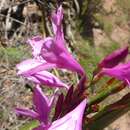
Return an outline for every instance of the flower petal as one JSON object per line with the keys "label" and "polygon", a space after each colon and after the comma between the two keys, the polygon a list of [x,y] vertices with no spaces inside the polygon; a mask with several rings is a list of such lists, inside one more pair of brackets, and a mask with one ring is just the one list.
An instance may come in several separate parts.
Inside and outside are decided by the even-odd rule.
{"label": "flower petal", "polygon": [[61,26],[61,24],[63,17],[63,10],[62,6],[60,6],[57,11],[57,12],[52,14],[52,23],[54,34],[56,34],[57,30],[57,26]]}
{"label": "flower petal", "polygon": [[46,125],[48,122],[48,118],[50,111],[51,108],[49,106],[49,100],[48,99],[44,94],[39,86],[37,85],[34,90],[33,101],[35,106],[35,110],[39,115],[39,120],[40,122],[44,122]]}
{"label": "flower petal", "polygon": [[130,81],[130,62],[129,62],[125,64],[120,64],[112,68],[103,68],[101,72],[101,74],[111,76],[109,77],[114,77],[120,80],[122,80],[126,82],[127,83],[129,83]]}
{"label": "flower petal", "polygon": [[49,72],[47,71],[42,71],[37,73],[36,72],[35,77],[41,81],[41,84],[43,82],[45,84],[52,87],[64,87],[68,88],[69,87],[55,76]]}
{"label": "flower petal", "polygon": [[41,65],[42,64],[46,62],[41,62],[35,59],[30,59],[22,61],[19,65],[18,63],[17,66],[16,66],[18,70],[18,73],[19,75],[24,74],[22,73],[29,71],[27,70],[31,70],[31,69]]}
{"label": "flower petal", "polygon": [[35,112],[31,110],[24,108],[17,108],[16,107],[15,112],[17,115],[21,115],[33,118],[33,119],[37,119],[39,115]]}
{"label": "flower petal", "polygon": [[107,68],[111,68],[115,66],[125,59],[128,54],[128,47],[124,47],[126,48],[122,48],[115,51],[106,57],[100,62],[99,67],[104,68],[102,67]]}
{"label": "flower petal", "polygon": [[59,79],[55,76],[49,72],[47,71],[41,71],[39,72],[27,77],[28,79],[33,81],[34,82],[38,84],[42,84],[52,87],[60,87],[58,88],[62,87],[66,87],[68,90],[69,87]]}
{"label": "flower petal", "polygon": [[81,75],[84,74],[84,70],[83,69],[80,65],[73,57],[68,51],[67,48],[66,48],[64,43],[65,43],[63,30],[62,26],[62,22],[61,24],[63,17],[63,10],[61,5],[58,9],[58,10],[54,15],[53,13],[52,20],[54,33],[55,35],[53,39],[48,41],[44,42],[43,46],[41,50],[41,55],[47,62],[51,63],[56,64],[57,67],[66,69],[77,72],[78,73]]}
{"label": "flower petal", "polygon": [[33,56],[36,58],[40,55],[41,49],[44,43],[44,42],[48,41],[52,39],[51,37],[48,37],[44,39],[43,40],[41,36],[36,36],[32,38],[27,41],[27,44],[28,42],[31,46],[33,50]]}
{"label": "flower petal", "polygon": [[41,51],[41,54],[44,59],[48,62],[56,65],[57,67],[66,69],[70,70],[75,71],[80,74],[82,75],[84,72],[83,68],[80,65],[69,53],[66,48],[64,48],[61,46],[59,45],[64,44],[63,42],[58,39],[58,40],[54,42],[54,41],[45,42]]}
{"label": "flower petal", "polygon": [[70,112],[62,118],[57,120],[53,122],[51,128],[50,126],[49,130],[82,130],[82,120],[85,108],[87,102],[86,99],[82,101],[74,110]]}
{"label": "flower petal", "polygon": [[37,72],[42,71],[47,69],[51,69],[56,66],[53,64],[47,63],[43,60],[39,61],[41,60],[33,59],[27,59],[29,60],[25,60],[21,62],[21,63],[16,66],[18,70],[18,75],[29,76],[36,73]]}

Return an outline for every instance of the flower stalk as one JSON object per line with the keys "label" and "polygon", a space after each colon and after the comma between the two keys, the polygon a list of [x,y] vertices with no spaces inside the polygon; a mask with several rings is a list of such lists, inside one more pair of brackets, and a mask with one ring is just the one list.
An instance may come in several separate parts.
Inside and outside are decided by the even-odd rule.
{"label": "flower stalk", "polygon": [[[120,62],[124,62],[125,59],[128,54],[128,47],[122,48],[115,51],[111,54],[107,56],[97,65],[97,69],[93,72],[93,76],[91,81],[88,79],[83,67],[82,67],[68,50],[66,44],[65,46],[66,40],[65,42],[63,27],[62,23],[63,17],[63,9],[61,4],[58,9],[52,14],[51,20],[52,22],[53,36],[45,38],[44,39],[40,36],[36,36],[28,40],[27,42],[32,48],[32,58],[24,61],[17,65],[18,74],[26,78],[31,81],[35,84],[33,91],[33,109],[23,108],[16,108],[15,111],[17,115],[21,115],[29,117],[33,119],[38,120],[39,124],[34,130],[82,130],[85,126],[85,129],[89,128],[93,130],[94,121],[98,121],[108,112],[120,112],[120,109],[130,106],[129,102],[130,98],[130,93],[124,97],[119,101],[113,104],[107,105],[101,108],[100,103],[110,95],[118,93],[128,85],[130,85],[130,62],[120,64]],[[57,69],[61,70],[66,69],[66,71],[71,71],[79,75],[79,80],[75,86],[70,86],[60,79]],[[104,78],[105,75],[111,78],[107,81],[106,81],[104,86],[101,86],[101,90],[94,95],[90,96],[88,89],[91,88]],[[47,86],[54,90],[54,94],[49,99],[43,92],[41,88]],[[52,109],[53,106],[55,111],[52,116],[51,120],[49,115]],[[90,119],[88,118],[89,114],[95,114]],[[64,94],[60,90],[66,87]],[[87,119],[89,120],[83,124],[83,116],[85,121]],[[52,75],[52,69],[55,72]]]}

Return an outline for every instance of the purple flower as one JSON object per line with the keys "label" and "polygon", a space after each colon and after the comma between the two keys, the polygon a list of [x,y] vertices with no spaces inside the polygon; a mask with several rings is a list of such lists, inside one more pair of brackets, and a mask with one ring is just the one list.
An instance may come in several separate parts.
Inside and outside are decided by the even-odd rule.
{"label": "purple flower", "polygon": [[[49,72],[44,70],[49,69],[49,67],[53,67],[53,64],[48,64],[42,61],[40,61],[36,59],[29,59],[27,60],[26,60],[17,65],[18,73],[18,74],[23,76],[37,84],[42,84],[52,87],[64,87],[68,88],[69,87],[55,76]],[[37,70],[38,68],[38,72]]]}
{"label": "purple flower", "polygon": [[78,73],[81,75],[84,74],[84,70],[83,69],[80,65],[73,57],[68,51],[66,47],[65,48],[65,43],[63,31],[61,24],[61,22],[63,18],[63,11],[61,5],[56,14],[53,14],[52,20],[54,33],[55,34],[54,38],[49,40],[45,42],[44,43],[41,50],[41,55],[48,63],[57,64],[55,65],[59,68],[62,68],[77,72]]}
{"label": "purple flower", "polygon": [[22,115],[30,117],[39,121],[40,123],[40,125],[36,128],[32,129],[35,130],[67,130],[65,129],[72,130],[82,130],[82,120],[86,104],[86,99],[81,102],[76,108],[67,114],[63,117],[51,123],[49,121],[49,115],[52,104],[54,98],[53,98],[50,103],[45,95],[43,95],[41,88],[38,86],[37,86],[34,91],[33,99],[34,105],[34,112],[33,110],[25,109],[16,108],[15,112],[19,115]]}
{"label": "purple flower", "polygon": [[44,43],[53,39],[50,37],[48,37],[43,40],[41,36],[36,36],[30,39],[28,39],[27,43],[31,45],[33,53],[32,51],[32,53],[35,59],[36,57],[36,59],[40,56],[41,50],[41,49]]}
{"label": "purple flower", "polygon": [[[39,36],[33,37],[35,38],[30,39],[27,41],[31,46],[33,50],[33,55],[35,59],[45,60],[48,63],[55,65],[55,67],[62,68],[77,72],[78,73],[81,75],[84,74],[84,70],[80,65],[73,57],[68,51],[66,47],[65,48],[65,43],[63,31],[62,24],[63,15],[63,11],[62,6],[60,6],[57,11],[56,13],[53,13],[52,18],[52,23],[53,29],[55,36],[53,37],[48,37],[44,39],[43,39]],[[39,67],[37,70],[37,72],[39,68],[40,69]]]}
{"label": "purple flower", "polygon": [[106,57],[99,63],[99,67],[102,68],[111,68],[117,65],[122,61],[125,59],[128,54],[128,47],[124,47],[126,48],[122,48],[115,51]]}
{"label": "purple flower", "polygon": [[118,79],[121,80],[122,80],[129,84],[130,86],[130,62],[129,62],[125,64],[120,64],[112,68],[103,68],[101,72],[101,74],[107,75]]}
{"label": "purple flower", "polygon": [[57,26],[58,27],[62,30],[62,24],[63,14],[63,10],[62,6],[60,6],[55,14],[55,11],[52,15],[52,25],[54,34],[56,34],[57,30]]}
{"label": "purple flower", "polygon": [[50,130],[82,130],[82,120],[86,104],[86,99],[84,99],[76,108],[67,114],[63,117],[53,122],[49,129]]}
{"label": "purple flower", "polygon": [[30,38],[27,42],[31,45],[33,52],[32,51],[33,57],[33,59],[29,59],[24,61],[17,65],[18,70],[18,74],[23,76],[32,81],[38,84],[44,84],[48,86],[55,87],[64,87],[68,88],[69,87],[52,74],[44,70],[49,70],[53,68],[62,68],[74,71],[78,73],[82,76],[84,74],[85,74],[83,69],[80,65],[72,56],[67,50],[64,44],[65,41],[64,38],[63,30],[61,22],[62,22],[63,16],[63,10],[61,5],[58,9],[57,13],[54,13],[52,17],[53,28],[55,36],[52,38],[53,37],[48,37],[44,39],[43,40],[40,36],[36,36],[31,39]]}
{"label": "purple flower", "polygon": [[34,108],[34,112],[33,110],[18,108],[15,109],[15,111],[18,115],[22,115],[31,117],[31,118],[39,120],[39,122],[44,122],[45,125],[49,124],[48,123],[48,118],[51,108],[54,97],[53,97],[51,101],[49,102],[48,98],[43,94],[41,88],[38,86],[36,86],[34,90],[33,98]]}

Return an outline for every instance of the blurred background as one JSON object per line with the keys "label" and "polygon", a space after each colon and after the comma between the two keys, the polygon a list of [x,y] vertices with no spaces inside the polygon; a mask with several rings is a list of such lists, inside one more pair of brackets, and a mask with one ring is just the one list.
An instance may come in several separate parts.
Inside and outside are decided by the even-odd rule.
{"label": "blurred background", "polygon": [[[70,50],[79,61],[85,69],[88,76],[91,79],[93,71],[99,61],[106,55],[110,53],[115,49],[129,45],[130,41],[130,0],[0,0],[0,130],[24,130],[24,127],[32,128],[30,126],[26,126],[22,127],[26,122],[29,122],[29,119],[20,120],[15,114],[13,110],[16,106],[20,106],[31,107],[31,97],[32,95],[30,86],[33,84],[16,75],[16,64],[25,59],[31,57],[31,49],[26,43],[27,39],[37,35],[41,35],[44,38],[48,36],[53,36],[51,24],[51,15],[53,11],[57,8],[59,4],[63,3],[64,13],[64,18],[63,23],[65,38],[67,45]],[[116,120],[106,128],[103,130],[129,130],[130,120],[130,112],[123,115],[117,120]],[[108,99],[104,102],[110,102],[115,99],[119,96],[123,96],[128,90],[125,90],[117,95],[112,97],[112,99]],[[68,73],[65,75],[63,75],[63,80],[66,80]],[[72,77],[72,83],[74,80]]]}

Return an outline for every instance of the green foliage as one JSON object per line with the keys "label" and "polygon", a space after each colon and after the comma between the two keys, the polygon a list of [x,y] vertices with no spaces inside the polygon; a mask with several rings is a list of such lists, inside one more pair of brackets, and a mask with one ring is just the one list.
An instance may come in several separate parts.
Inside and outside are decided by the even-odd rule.
{"label": "green foliage", "polygon": [[10,63],[11,64],[15,64],[19,62],[23,59],[29,56],[29,52],[28,51],[27,52],[25,48],[21,46],[22,47],[16,47],[18,48],[14,47],[10,47],[6,48],[0,47],[0,55],[1,59],[2,59],[6,62]]}
{"label": "green foliage", "polygon": [[[113,122],[113,121],[117,119],[121,116],[126,113],[130,110],[130,100],[129,96],[130,98],[130,93],[128,93],[119,100],[116,102],[115,102],[112,104],[104,106],[104,107],[102,106],[98,113],[93,116],[93,121],[87,124],[86,127],[93,130],[102,130],[107,126]],[[115,89],[116,89],[114,86],[111,90],[111,92]],[[108,91],[108,95],[110,95],[109,93]],[[107,92],[105,95],[106,97]],[[118,87],[116,88],[118,89]]]}
{"label": "green foliage", "polygon": [[97,67],[96,66],[100,59],[100,56],[97,55],[95,49],[96,48],[94,48],[91,46],[90,46],[88,41],[86,40],[80,40],[80,42],[77,46],[77,47],[79,51],[78,53],[80,58],[80,62],[81,64],[84,68],[86,72],[88,77],[91,78],[92,78],[92,74],[93,70]]}
{"label": "green foliage", "polygon": [[37,127],[38,123],[37,121],[30,121],[30,122],[25,124],[21,127],[20,128],[19,130],[31,130],[36,127]]}
{"label": "green foliage", "polygon": [[118,109],[120,110],[115,110],[114,112],[114,109],[111,113],[109,110],[106,112],[103,113],[105,114],[97,119],[99,120],[97,120],[90,125],[86,126],[91,130],[102,130],[107,126],[113,122],[113,121],[117,119],[122,115],[128,111],[129,110],[123,109]]}

